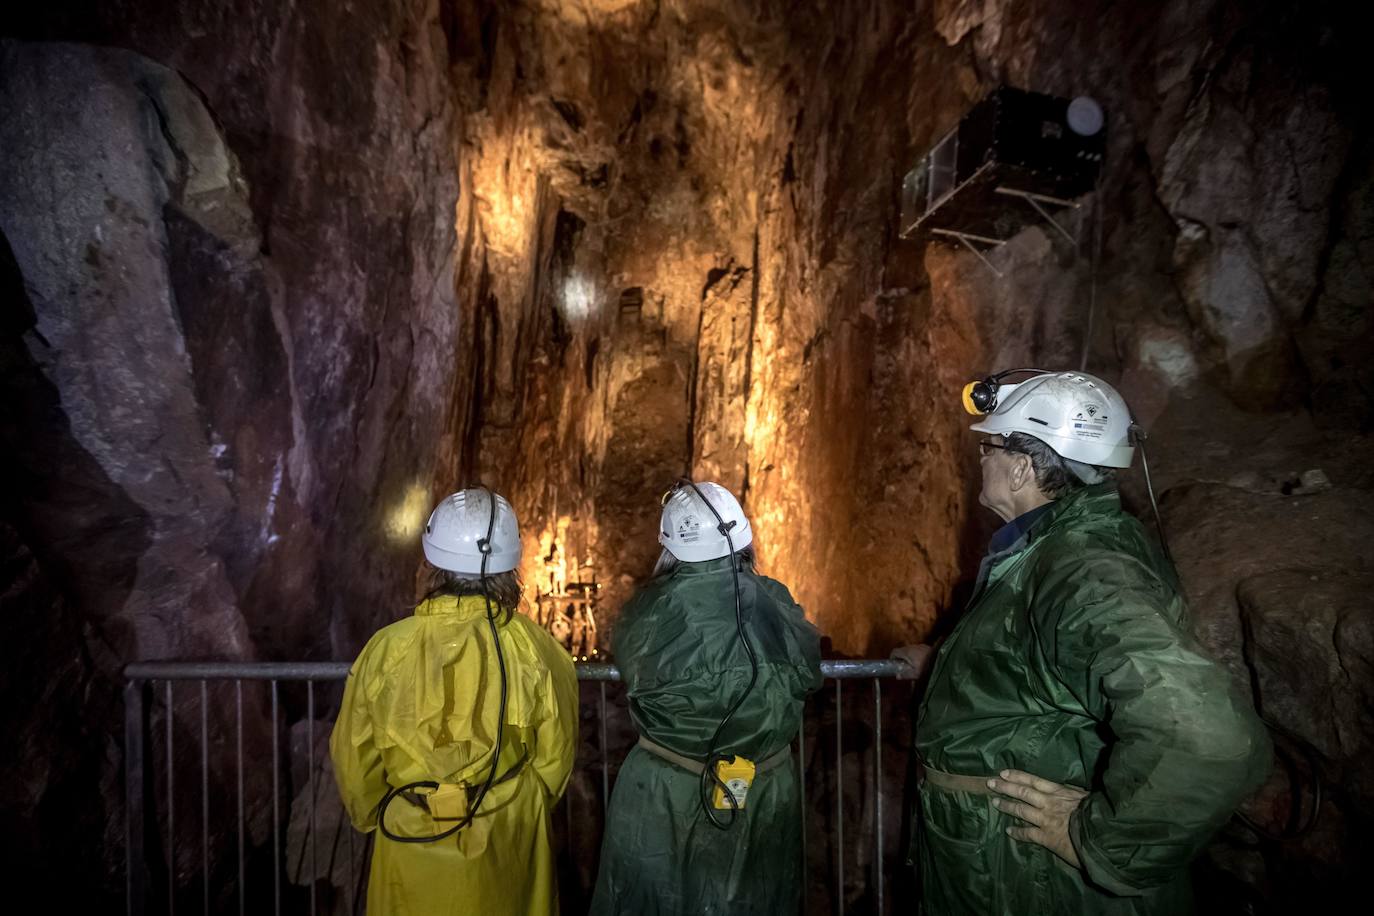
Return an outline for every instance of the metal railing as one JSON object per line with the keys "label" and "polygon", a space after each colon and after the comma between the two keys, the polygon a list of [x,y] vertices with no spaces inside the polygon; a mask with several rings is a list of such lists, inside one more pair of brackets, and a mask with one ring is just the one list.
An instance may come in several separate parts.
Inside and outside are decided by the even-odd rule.
{"label": "metal railing", "polygon": [[[211,858],[211,745],[228,743],[227,726],[216,716],[218,734],[211,740],[211,684],[218,691],[233,685],[233,785],[235,893],[238,913],[267,912],[265,889],[250,899],[245,777],[245,682],[253,686],[269,720],[271,765],[271,805],[268,823],[271,831],[271,913],[281,916],[283,899],[282,881],[287,864],[282,857],[281,711],[283,690],[304,688],[305,757],[308,815],[298,871],[303,870],[309,845],[310,877],[307,900],[300,894],[311,916],[318,913],[319,833],[316,827],[317,800],[316,731],[317,683],[338,689],[349,671],[349,663],[138,662],[125,667],[125,704],[126,910],[132,916],[161,911],[174,916],[179,904],[186,911],[191,883],[178,881],[176,734],[188,725],[199,733],[200,910],[205,914],[236,909],[216,885],[216,874],[225,872],[221,855]],[[845,911],[844,722],[842,702],[844,681],[870,680],[873,688],[873,762],[874,846],[872,886],[878,915],[885,912],[882,678],[895,678],[902,664],[893,660],[827,660],[820,663],[824,677],[835,682],[835,778],[834,787],[835,913]],[[578,680],[597,683],[599,765],[603,816],[611,790],[606,684],[621,680],[613,664],[578,663]],[[329,853],[331,874],[338,854],[339,831],[348,833],[348,870],[366,870],[366,851],[358,864],[354,844],[355,832],[342,814]],[[803,861],[809,861],[806,825],[806,727],[799,734],[799,774],[802,796]],[[198,718],[177,715],[177,684],[198,684]],[[151,858],[166,871],[166,903],[153,905]],[[359,912],[361,889],[355,881],[346,899],[346,913]],[[158,757],[163,759],[161,807],[152,796]],[[152,720],[160,707],[161,729]],[[162,753],[148,753],[160,740]],[[166,840],[159,857],[155,842]],[[156,829],[148,831],[150,815]]]}

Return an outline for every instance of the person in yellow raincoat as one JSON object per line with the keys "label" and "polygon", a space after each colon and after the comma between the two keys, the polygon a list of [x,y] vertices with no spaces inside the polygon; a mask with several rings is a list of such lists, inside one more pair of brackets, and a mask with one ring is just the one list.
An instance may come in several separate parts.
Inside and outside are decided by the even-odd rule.
{"label": "person in yellow raincoat", "polygon": [[[374,844],[367,899],[369,916],[532,916],[558,912],[550,813],[568,783],[576,748],[579,698],[575,671],[569,654],[549,634],[518,612],[520,542],[515,514],[504,499],[480,488],[449,495],[433,512],[422,539],[426,558],[436,568],[434,588],[411,617],[382,628],[365,646],[351,669],[330,747],[338,788],[354,825],[363,832],[379,830],[379,813],[386,819]],[[453,832],[480,798],[470,822]],[[498,722],[502,722],[495,773],[491,759],[498,744]],[[505,715],[501,720],[503,667],[505,683]]]}

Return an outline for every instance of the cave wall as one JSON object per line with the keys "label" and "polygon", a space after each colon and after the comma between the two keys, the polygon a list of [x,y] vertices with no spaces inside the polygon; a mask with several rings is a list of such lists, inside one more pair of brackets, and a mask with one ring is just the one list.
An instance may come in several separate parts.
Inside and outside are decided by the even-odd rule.
{"label": "cave wall", "polygon": [[[4,724],[17,749],[3,761],[6,874],[61,901],[107,911],[123,896],[120,667],[145,658],[324,659],[349,656],[374,628],[405,613],[414,595],[415,541],[435,488],[452,480],[437,464],[466,398],[457,363],[461,317],[454,292],[456,176],[446,13],[424,0],[343,8],[333,3],[56,3],[6,16],[0,52],[0,215],[5,392],[0,418],[5,457]],[[245,697],[245,751],[266,760],[266,698],[255,690]],[[177,701],[178,755],[193,767],[200,712],[189,689]],[[216,749],[231,748],[233,691],[212,690],[209,732]],[[211,815],[217,832],[233,825],[232,771],[215,767]],[[250,842],[263,840],[267,826],[262,769],[248,777]],[[188,831],[178,866],[187,881],[199,870]],[[181,810],[199,806],[186,779]],[[286,696],[288,722],[305,714]]]}
{"label": "cave wall", "polygon": [[[448,75],[449,18],[437,1],[366,4],[351,13],[326,3],[246,3],[72,3],[25,15],[13,29],[18,38],[81,40],[126,48],[178,74],[205,109],[191,137],[166,137],[173,170],[202,152],[177,143],[215,145],[226,189],[174,188],[171,196],[199,197],[206,214],[188,213],[184,202],[154,200],[133,218],[159,221],[154,240],[190,361],[189,384],[218,474],[231,491],[231,509],[216,546],[254,639],[281,657],[332,657],[396,614],[395,595],[409,594],[411,539],[428,507],[437,443],[452,437],[454,401],[464,402],[455,357],[460,319],[454,293],[455,231],[454,113]],[[97,288],[108,280],[99,263],[67,268],[77,282]],[[93,79],[57,82],[49,91],[70,106]],[[163,123],[152,135],[176,129],[179,112],[161,113]],[[144,460],[157,452],[148,447],[130,454]]]}
{"label": "cave wall", "polygon": [[[462,193],[497,211],[514,190],[528,203],[518,299],[488,302],[504,329],[534,355],[486,389],[499,423],[475,462],[502,475],[524,515],[546,528],[524,571],[537,582],[553,541],[611,574],[603,624],[653,560],[654,498],[678,472],[717,477],[742,492],[759,537],[763,566],[788,584],[840,653],[881,653],[947,622],[994,520],[976,506],[976,465],[955,392],[976,373],[1017,365],[1084,367],[1119,385],[1147,430],[1157,494],[1201,636],[1279,729],[1284,760],[1297,759],[1294,782],[1282,767],[1250,813],[1277,825],[1315,767],[1327,787],[1319,828],[1279,845],[1231,831],[1210,857],[1219,904],[1262,909],[1296,888],[1340,896],[1371,811],[1352,772],[1371,727],[1369,607],[1358,586],[1368,572],[1371,388],[1370,135],[1351,14],[1336,5],[1043,3],[952,0],[913,4],[526,3],[485,9],[481,52],[464,66],[475,89],[459,101],[489,132],[465,136],[461,157],[481,164]],[[1000,277],[966,251],[896,239],[896,193],[903,171],[979,97],[1001,83],[1064,95],[1091,94],[1108,111],[1109,153],[1098,191],[1059,219],[1075,241],[1044,225],[1027,229],[991,256]],[[518,156],[487,158],[501,129],[522,139]],[[1129,507],[1148,509],[1139,470],[1122,480]]]}
{"label": "cave wall", "polygon": [[[556,568],[602,582],[603,646],[619,605],[654,561],[657,497],[679,473],[718,479],[740,493],[754,522],[764,568],[789,585],[841,654],[882,653],[948,622],[994,520],[976,505],[976,461],[956,390],[975,374],[1015,364],[1086,367],[1119,385],[1149,432],[1154,481],[1201,635],[1276,722],[1311,744],[1331,792],[1321,828],[1294,845],[1220,849],[1216,862],[1263,895],[1318,875],[1339,890],[1372,809],[1358,766],[1370,733],[1369,521],[1374,143],[1362,99],[1355,15],[1339,5],[932,0],[914,3],[663,0],[394,1],[372,4],[57,0],[5,22],[0,115],[8,172],[0,182],[5,401],[4,634],[8,728],[24,751],[6,763],[4,810],[43,838],[6,854],[23,871],[44,875],[70,798],[83,799],[78,824],[102,839],[91,894],[117,884],[117,667],[135,657],[348,658],[377,626],[406,612],[417,587],[414,538],[435,495],[479,478],[510,493],[524,521],[531,596]],[[1100,189],[1064,220],[1074,245],[1048,227],[1028,228],[992,256],[1001,278],[965,252],[895,238],[900,176],[970,105],[1000,83],[1099,100],[1108,114],[1109,154]],[[1286,799],[1278,781],[1255,810],[1279,819]],[[1140,476],[1122,484],[1132,507],[1145,508]]]}
{"label": "cave wall", "polygon": [[[930,374],[936,353],[968,352],[954,321],[931,313],[917,250],[893,258],[891,191],[910,145],[904,108],[909,87],[865,57],[891,53],[906,24],[908,43],[940,61],[957,56],[936,36],[904,22],[906,11],[806,7],[616,3],[501,5],[474,14],[486,39],[476,59],[458,59],[464,122],[462,199],[470,199],[488,238],[471,250],[473,289],[500,335],[490,349],[472,461],[504,482],[542,546],[525,563],[526,580],[539,584],[555,544],[573,561],[589,562],[603,586],[601,614],[607,623],[656,555],[657,497],[682,473],[718,479],[742,494],[754,522],[763,565],[792,587],[840,650],[858,653],[894,644],[930,626],[958,574],[965,493],[953,461],[957,425],[925,414],[970,359],[954,359]],[[896,119],[859,110],[881,99]],[[952,86],[944,93],[953,108],[963,96]]]}
{"label": "cave wall", "polygon": [[[654,497],[679,473],[718,478],[743,494],[758,534],[764,566],[786,581],[841,652],[879,652],[931,629],[973,560],[990,523],[972,501],[970,442],[952,393],[973,373],[1014,365],[1083,366],[1121,384],[1145,425],[1165,429],[1203,403],[1227,417],[1274,411],[1309,424],[1342,415],[1357,432],[1368,429],[1369,280],[1361,265],[1370,138],[1348,81],[1356,62],[1334,7],[1316,13],[1225,4],[1062,4],[997,2],[774,4],[607,2],[480,5],[469,23],[485,40],[457,62],[464,121],[462,194],[488,237],[469,250],[471,285],[501,339],[478,344],[491,353],[471,462],[502,480],[542,539],[524,570],[537,583],[555,541],[607,578],[606,620],[653,560]],[[910,162],[982,95],[1002,82],[1062,95],[1091,94],[1108,110],[1110,150],[1100,190],[1061,218],[1075,244],[1047,225],[1025,230],[995,256],[1000,278],[965,251],[898,241],[894,190]],[[1160,459],[1165,485],[1187,475]]]}

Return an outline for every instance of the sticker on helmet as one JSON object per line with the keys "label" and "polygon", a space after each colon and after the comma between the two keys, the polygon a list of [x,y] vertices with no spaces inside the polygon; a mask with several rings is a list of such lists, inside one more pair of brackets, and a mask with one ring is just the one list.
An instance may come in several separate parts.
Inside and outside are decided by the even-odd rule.
{"label": "sticker on helmet", "polygon": [[1081,439],[1098,440],[1104,437],[1109,416],[1105,413],[1105,406],[1093,403],[1085,403],[1077,413],[1072,423],[1073,435]]}
{"label": "sticker on helmet", "polygon": [[700,523],[698,519],[695,515],[686,515],[679,521],[677,529],[677,537],[680,542],[685,543],[694,543],[700,539]]}

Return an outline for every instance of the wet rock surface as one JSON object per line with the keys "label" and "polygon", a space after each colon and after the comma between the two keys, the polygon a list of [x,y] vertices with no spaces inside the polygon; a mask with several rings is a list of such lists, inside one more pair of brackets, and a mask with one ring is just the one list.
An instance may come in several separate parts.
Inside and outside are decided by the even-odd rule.
{"label": "wet rock surface", "polygon": [[[510,493],[524,522],[530,599],[557,578],[595,577],[605,647],[620,604],[654,562],[657,497],[680,473],[719,479],[742,494],[767,572],[787,583],[841,654],[881,654],[950,620],[994,520],[976,505],[977,467],[956,391],[974,375],[1014,365],[1085,366],[1120,386],[1145,428],[1166,528],[1203,638],[1322,775],[1328,799],[1317,827],[1300,840],[1277,844],[1238,829],[1213,851],[1207,877],[1230,909],[1287,905],[1311,887],[1348,889],[1372,812],[1360,764],[1367,749],[1371,676],[1367,626],[1371,477],[1374,152],[1352,12],[1337,4],[1168,3],[1140,5],[954,0],[918,4],[583,0],[242,3],[59,0],[16,16],[0,44],[0,247],[3,497],[5,720],[22,751],[6,763],[4,811],[40,838],[6,853],[19,869],[108,902],[121,894],[118,668],[135,657],[349,658],[376,627],[405,613],[416,595],[418,527],[436,495],[479,478]],[[983,94],[1001,84],[1099,100],[1108,115],[1108,156],[1099,189],[1051,225],[1032,226],[988,256],[1000,277],[966,251],[896,238],[900,176]],[[73,842],[56,824],[73,808],[90,880],[74,883],[47,850]],[[248,695],[249,752],[269,746],[266,696]],[[1281,772],[1251,813],[1277,824],[1290,791]],[[200,712],[178,698],[173,729],[192,754]],[[234,733],[223,695],[209,724],[221,749]],[[307,715],[302,696],[283,696],[283,728]],[[1122,484],[1132,509],[1149,505],[1138,473]]]}

